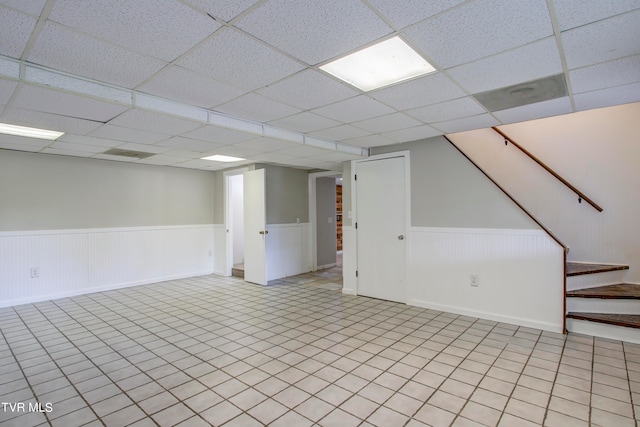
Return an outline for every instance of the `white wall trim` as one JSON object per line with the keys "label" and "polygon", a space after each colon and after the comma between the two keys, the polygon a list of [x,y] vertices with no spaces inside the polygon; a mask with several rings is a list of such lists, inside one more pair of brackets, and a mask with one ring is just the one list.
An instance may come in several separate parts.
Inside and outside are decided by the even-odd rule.
{"label": "white wall trim", "polygon": [[214,224],[197,224],[193,225],[178,225],[156,226],[117,227],[101,228],[69,229],[34,230],[14,231],[0,231],[0,238],[5,237],[28,236],[54,235],[75,234],[98,233],[127,232],[162,230],[196,229],[198,228],[205,229],[214,226]]}
{"label": "white wall trim", "polygon": [[266,261],[267,281],[276,280],[285,277],[306,273],[311,271],[311,259],[308,242],[310,233],[310,223],[290,223],[288,224],[266,224],[266,229],[268,233],[266,237]]}
{"label": "white wall trim", "polygon": [[227,271],[227,259],[228,255],[227,250],[227,229],[225,224],[214,224],[213,229],[214,261],[213,274],[227,277],[231,275],[231,273]]}
{"label": "white wall trim", "polygon": [[487,228],[471,228],[449,227],[428,227],[412,226],[410,228],[410,232],[425,232],[432,233],[455,234],[467,234],[490,235],[511,235],[534,236],[549,236],[544,230],[538,229],[509,229]]}
{"label": "white wall trim", "polygon": [[[408,275],[408,303],[433,309],[558,332],[562,332],[563,320],[564,280],[563,249],[542,230],[516,229],[453,229],[433,227],[413,227],[410,236],[410,250],[411,258]],[[479,278],[477,287],[471,286],[471,274]]]}
{"label": "white wall trim", "polygon": [[439,304],[415,299],[408,301],[408,305],[456,314],[484,319],[543,330],[559,333],[563,333],[562,326],[552,323],[518,317],[502,315],[490,312],[477,310],[465,309],[456,306]]}
{"label": "white wall trim", "polygon": [[[214,236],[216,227],[212,224],[204,225],[159,226],[61,230],[40,230],[0,233],[0,307],[113,289],[214,273]],[[31,268],[38,268],[38,277],[31,277]]]}

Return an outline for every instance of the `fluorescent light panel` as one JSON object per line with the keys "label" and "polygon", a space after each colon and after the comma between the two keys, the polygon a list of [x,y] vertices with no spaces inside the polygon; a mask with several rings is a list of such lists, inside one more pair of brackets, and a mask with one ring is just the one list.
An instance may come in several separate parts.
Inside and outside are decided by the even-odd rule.
{"label": "fluorescent light panel", "polygon": [[369,91],[436,71],[436,69],[403,41],[399,36],[384,41],[319,67],[324,71],[364,91]]}
{"label": "fluorescent light panel", "polygon": [[8,124],[0,123],[0,133],[19,136],[51,140],[55,140],[64,134],[63,132],[54,131],[36,128],[26,127]]}
{"label": "fluorescent light panel", "polygon": [[202,158],[202,160],[208,160],[222,162],[233,162],[245,160],[247,159],[242,158],[220,155],[212,155],[214,156],[210,156]]}

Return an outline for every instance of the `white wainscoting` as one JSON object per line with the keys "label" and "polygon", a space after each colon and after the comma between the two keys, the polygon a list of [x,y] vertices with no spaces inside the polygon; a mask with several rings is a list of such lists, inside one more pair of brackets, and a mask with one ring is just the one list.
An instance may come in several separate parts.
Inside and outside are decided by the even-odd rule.
{"label": "white wainscoting", "polygon": [[227,233],[225,224],[213,224],[213,242],[214,252],[213,273],[217,275],[226,276],[228,275],[227,268]]}
{"label": "white wainscoting", "polygon": [[[15,305],[130,286],[213,273],[214,262],[214,225],[188,225],[184,226],[169,226],[12,232],[0,232],[0,307]],[[32,277],[31,268],[37,268],[39,277]]]}
{"label": "white wainscoting", "polygon": [[357,249],[356,230],[354,226],[343,226],[343,286],[342,293],[352,295],[357,295],[357,280],[356,276],[357,264]]}
{"label": "white wainscoting", "polygon": [[297,224],[266,224],[267,233],[266,244],[267,280],[273,280],[304,273],[311,271],[312,264],[310,250],[310,223],[305,223]]}
{"label": "white wainscoting", "polygon": [[[409,240],[407,286],[408,304],[438,310],[557,332],[562,332],[564,291],[563,249],[541,230],[517,230],[411,227]],[[477,275],[478,287],[470,286],[470,275]]]}

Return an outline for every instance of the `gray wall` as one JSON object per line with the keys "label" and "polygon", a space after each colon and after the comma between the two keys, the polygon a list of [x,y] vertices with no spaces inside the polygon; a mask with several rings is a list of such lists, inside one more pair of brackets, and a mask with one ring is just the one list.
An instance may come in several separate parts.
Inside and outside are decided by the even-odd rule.
{"label": "gray wall", "polygon": [[224,212],[225,199],[224,182],[224,172],[220,170],[214,172],[214,201],[213,206],[214,210],[213,212],[214,224],[224,224],[225,213]]}
{"label": "gray wall", "polygon": [[317,265],[322,266],[336,263],[337,244],[336,227],[336,179],[331,177],[321,177],[316,179],[316,209],[317,231]]}
{"label": "gray wall", "polygon": [[436,227],[536,229],[537,225],[443,137],[435,137],[429,139],[389,146],[373,148],[371,154],[378,154],[406,150],[410,150],[411,186],[411,218],[413,226]]}
{"label": "gray wall", "polygon": [[9,231],[173,225],[211,224],[213,220],[214,176],[211,172],[90,159],[0,150],[0,231]]}
{"label": "gray wall", "polygon": [[297,218],[302,223],[309,222],[308,202],[309,198],[308,185],[308,172],[305,170],[272,165],[256,165],[256,168],[265,168],[266,204],[266,224],[281,224],[296,223]]}

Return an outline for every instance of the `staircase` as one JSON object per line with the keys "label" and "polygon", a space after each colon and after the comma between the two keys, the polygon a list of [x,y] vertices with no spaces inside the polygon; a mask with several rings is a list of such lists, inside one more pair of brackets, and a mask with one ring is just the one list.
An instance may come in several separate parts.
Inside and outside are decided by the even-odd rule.
{"label": "staircase", "polygon": [[568,262],[566,267],[567,283],[567,321],[566,326],[568,331],[636,343],[640,343],[640,285],[623,283],[621,279],[624,272],[630,268],[626,265],[594,264]]}

